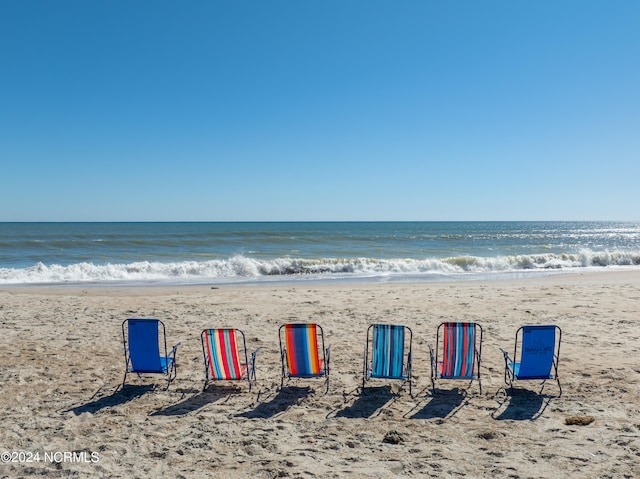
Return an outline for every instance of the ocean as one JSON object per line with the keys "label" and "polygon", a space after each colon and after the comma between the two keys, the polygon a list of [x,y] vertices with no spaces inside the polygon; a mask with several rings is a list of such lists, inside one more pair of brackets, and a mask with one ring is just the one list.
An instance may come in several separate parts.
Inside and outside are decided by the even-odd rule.
{"label": "ocean", "polygon": [[47,284],[79,284],[92,285],[207,284],[333,281],[379,282],[396,281],[436,281],[495,278],[515,278],[562,273],[611,269],[640,269],[640,223],[606,222],[285,222],[141,223],[0,223],[0,285]]}

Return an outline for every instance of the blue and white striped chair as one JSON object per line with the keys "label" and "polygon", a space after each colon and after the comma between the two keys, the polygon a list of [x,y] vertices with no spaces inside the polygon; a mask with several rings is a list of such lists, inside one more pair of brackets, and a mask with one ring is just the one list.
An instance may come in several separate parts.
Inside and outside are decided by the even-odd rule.
{"label": "blue and white striped chair", "polygon": [[380,324],[373,324],[368,327],[364,357],[363,380],[363,393],[365,388],[366,381],[370,379],[384,379],[408,381],[410,395],[412,395],[412,332],[410,328],[402,325]]}

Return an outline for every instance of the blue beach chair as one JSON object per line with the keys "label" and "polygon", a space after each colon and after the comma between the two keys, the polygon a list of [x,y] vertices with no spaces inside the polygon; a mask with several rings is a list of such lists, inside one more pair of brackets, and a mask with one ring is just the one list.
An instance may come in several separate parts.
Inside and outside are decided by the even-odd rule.
{"label": "blue beach chair", "polygon": [[[370,379],[384,379],[408,381],[410,395],[412,395],[412,331],[408,326],[385,324],[375,324],[368,327],[364,356],[363,379],[363,393],[365,388],[366,381]],[[405,350],[407,353],[405,362]],[[408,335],[404,332],[408,331]]]}
{"label": "blue beach chair", "polygon": [[550,379],[555,379],[559,389],[559,395],[563,394],[558,375],[558,366],[562,333],[561,329],[555,325],[529,325],[521,327],[517,330],[513,357],[512,359],[506,351],[502,350],[505,361],[505,383],[513,390],[513,381],[530,380],[541,380],[543,388],[546,381]]}
{"label": "blue beach chair", "polygon": [[478,381],[479,390],[482,394],[480,373],[482,338],[482,328],[479,324],[470,322],[445,322],[438,325],[435,351],[430,345],[431,375],[432,388],[435,393],[435,379],[442,379]]}
{"label": "blue beach chair", "polygon": [[[122,322],[123,341],[126,365],[122,386],[124,387],[128,373],[147,374],[164,374],[167,378],[167,389],[176,375],[176,350],[180,343],[176,344],[167,355],[166,335],[164,323],[157,319],[136,319],[130,318]],[[160,355],[161,347],[164,354]]]}

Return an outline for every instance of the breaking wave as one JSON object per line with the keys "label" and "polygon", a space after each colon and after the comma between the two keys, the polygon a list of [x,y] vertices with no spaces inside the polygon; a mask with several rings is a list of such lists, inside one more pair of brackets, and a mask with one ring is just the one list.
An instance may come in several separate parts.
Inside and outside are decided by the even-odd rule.
{"label": "breaking wave", "polygon": [[238,255],[223,260],[172,262],[135,262],[127,264],[98,264],[83,262],[66,266],[40,263],[28,268],[0,268],[0,284],[44,284],[124,282],[129,283],[152,283],[156,282],[189,283],[249,281],[267,277],[278,278],[289,278],[309,276],[319,279],[341,276],[353,277],[400,276],[405,275],[413,278],[431,275],[458,275],[468,273],[492,274],[534,270],[543,271],[568,271],[581,268],[596,268],[626,266],[640,266],[640,252],[594,252],[586,250],[575,254],[542,254],[487,257],[465,256],[442,258],[412,259],[342,258],[297,259],[293,258],[259,259]]}

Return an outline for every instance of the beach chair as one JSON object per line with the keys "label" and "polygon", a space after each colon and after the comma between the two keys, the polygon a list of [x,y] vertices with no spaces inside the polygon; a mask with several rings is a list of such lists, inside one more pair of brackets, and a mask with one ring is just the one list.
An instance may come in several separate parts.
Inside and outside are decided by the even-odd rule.
{"label": "beach chair", "polygon": [[559,326],[553,325],[527,325],[519,328],[516,332],[515,344],[513,358],[504,350],[502,350],[505,361],[505,382],[512,391],[514,381],[531,380],[537,380],[542,381],[543,388],[546,381],[555,378],[561,395],[562,390],[558,376],[558,367],[562,332]]}
{"label": "beach chair", "polygon": [[230,328],[216,328],[214,329],[206,329],[201,332],[201,339],[205,369],[205,378],[204,391],[210,381],[248,381],[250,392],[256,380],[255,361],[258,350],[254,351],[249,358],[247,351],[245,336],[242,330]]}
{"label": "beach chair", "polygon": [[122,386],[124,387],[128,373],[147,374],[162,374],[167,376],[167,389],[171,382],[176,376],[176,352],[180,343],[178,343],[167,353],[166,333],[164,323],[157,319],[137,319],[131,318],[123,321],[122,326],[123,341],[126,365]]}
{"label": "beach chair", "polygon": [[[367,335],[364,356],[363,379],[363,393],[365,388],[366,381],[370,379],[384,379],[408,381],[410,395],[412,395],[412,330],[408,327],[402,325],[380,324],[372,324],[367,330]],[[405,362],[405,350],[407,353]]]}
{"label": "beach chair", "polygon": [[[283,387],[285,378],[324,378],[326,383],[326,392],[329,388],[329,374],[330,346],[325,349],[324,335],[321,326],[313,323],[295,324],[291,323],[283,325],[279,328],[279,339],[281,355],[282,371],[281,387]],[[318,338],[320,338],[322,349],[318,347]]]}
{"label": "beach chair", "polygon": [[435,381],[441,379],[478,381],[479,390],[482,394],[480,373],[482,338],[482,328],[478,323],[464,322],[445,322],[438,325],[435,351],[429,344],[431,364],[431,376],[432,388],[435,393]]}

